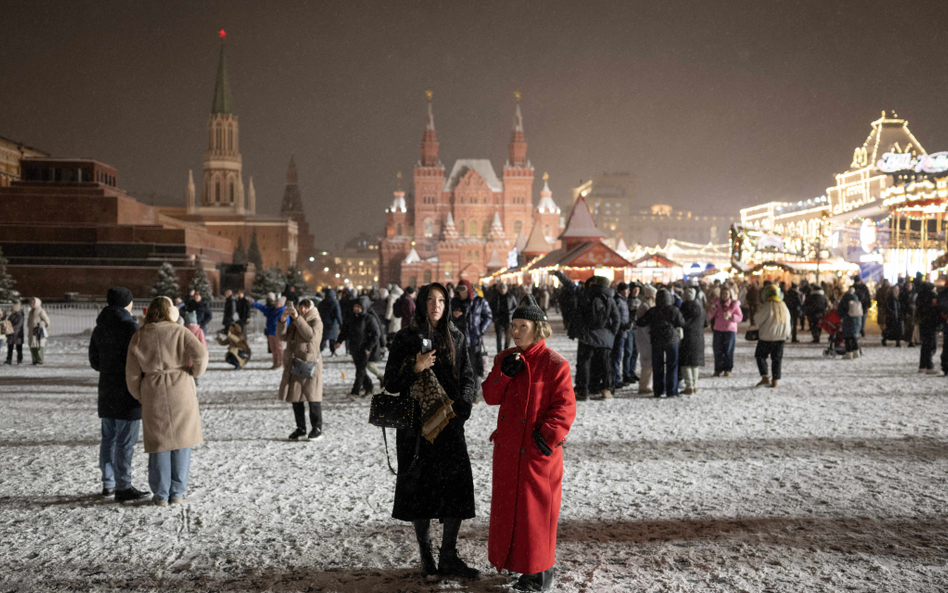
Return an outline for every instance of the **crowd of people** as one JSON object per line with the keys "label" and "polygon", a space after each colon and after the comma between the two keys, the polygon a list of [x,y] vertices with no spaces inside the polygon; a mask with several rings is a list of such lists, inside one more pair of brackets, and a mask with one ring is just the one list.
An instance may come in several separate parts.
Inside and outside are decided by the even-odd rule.
{"label": "crowd of people", "polygon": [[[478,573],[458,556],[457,541],[463,521],[474,517],[474,485],[463,425],[480,399],[498,408],[497,429],[491,437],[494,458],[488,556],[493,566],[522,574],[514,588],[531,591],[548,590],[552,583],[563,465],[562,447],[576,413],[576,400],[613,399],[616,391],[638,383],[638,393],[667,398],[699,393],[700,368],[705,366],[706,333],[710,327],[714,377],[731,376],[739,323],[748,321],[746,339],[756,340],[757,386],[776,388],[782,379],[784,348],[809,324],[813,343],[819,343],[824,329],[830,334],[828,352],[847,360],[859,359],[867,316],[875,299],[883,346],[920,345],[919,373],[937,374],[932,364],[938,337],[948,318],[948,293],[919,278],[879,283],[874,294],[862,280],[825,284],[688,280],[666,284],[613,282],[598,275],[579,283],[556,271],[559,288],[523,286],[430,283],[420,288],[391,286],[377,290],[323,289],[315,297],[301,298],[291,289],[257,300],[227,290],[217,342],[226,348],[224,359],[235,370],[244,369],[252,357],[245,326],[255,309],[266,318],[264,332],[274,368],[282,371],[276,398],[291,404],[295,425],[290,441],[322,439],[323,355],[336,356],[343,344],[356,369],[350,397],[359,398],[384,391],[415,400],[420,419],[395,434],[399,466],[392,517],[413,523],[423,573],[476,578]],[[133,317],[132,293],[118,286],[110,290],[89,342],[89,364],[99,373],[98,406],[101,428],[99,463],[103,494],[124,502],[150,497],[131,483],[132,454],[143,432],[151,501],[160,507],[185,501],[193,447],[203,441],[196,384],[208,366],[207,333],[214,316],[199,292],[174,301],[164,296],[153,299],[140,318]],[[27,316],[20,304],[0,313],[0,324],[8,344],[6,364],[21,363],[23,342],[28,340],[33,364],[43,364],[50,322],[39,298],[32,298]],[[546,314],[552,305],[560,309],[568,337],[578,342],[574,379],[564,358],[544,343],[553,333]],[[435,518],[445,524],[437,563],[430,535],[430,524]],[[491,364],[485,336],[493,325],[496,341]],[[948,374],[948,350],[942,350],[942,369]]]}

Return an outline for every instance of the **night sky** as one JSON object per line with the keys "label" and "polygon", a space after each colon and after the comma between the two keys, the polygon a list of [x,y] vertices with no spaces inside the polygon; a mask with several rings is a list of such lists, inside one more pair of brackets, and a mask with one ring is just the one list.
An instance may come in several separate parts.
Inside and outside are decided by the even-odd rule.
{"label": "night sky", "polygon": [[846,168],[883,109],[897,111],[929,152],[948,150],[946,60],[948,2],[778,2],[533,1],[465,2],[110,2],[0,2],[0,134],[59,156],[90,156],[118,167],[121,187],[158,204],[183,204],[188,168],[200,175],[218,56],[218,29],[226,29],[230,82],[240,126],[245,183],[253,175],[260,214],[278,213],[290,153],[295,153],[307,214],[320,248],[333,248],[362,230],[380,232],[398,170],[410,178],[424,128],[426,89],[432,89],[441,158],[448,170],[457,158],[490,158],[499,175],[506,157],[516,90],[521,92],[529,159],[536,169],[535,201],[547,170],[555,200],[562,206],[578,181],[604,171],[629,171],[639,175],[641,208],[660,202],[700,212],[736,215],[740,207],[772,200],[799,200],[821,195]]}

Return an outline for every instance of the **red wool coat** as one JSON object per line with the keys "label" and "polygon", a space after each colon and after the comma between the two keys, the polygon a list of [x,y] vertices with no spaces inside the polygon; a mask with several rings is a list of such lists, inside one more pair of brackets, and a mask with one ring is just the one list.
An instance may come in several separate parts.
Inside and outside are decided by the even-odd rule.
{"label": "red wool coat", "polygon": [[[576,405],[569,365],[565,359],[540,341],[521,353],[526,368],[511,378],[501,373],[501,362],[505,356],[519,349],[514,348],[503,351],[495,357],[493,369],[482,385],[484,399],[490,405],[500,405],[497,428],[489,439],[493,442],[493,477],[488,549],[488,560],[497,568],[525,574],[536,574],[554,566],[558,516],[560,508],[563,471],[563,443],[576,414]],[[537,426],[553,453],[550,457],[543,456],[534,440],[533,433]]]}

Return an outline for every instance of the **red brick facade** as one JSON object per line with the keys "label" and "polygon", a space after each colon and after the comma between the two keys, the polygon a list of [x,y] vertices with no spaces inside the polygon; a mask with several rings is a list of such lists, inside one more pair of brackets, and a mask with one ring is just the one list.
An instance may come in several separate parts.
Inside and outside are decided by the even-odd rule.
{"label": "red brick facade", "polygon": [[[421,159],[413,170],[414,194],[406,202],[405,191],[397,190],[391,207],[386,210],[386,229],[380,247],[380,284],[421,285],[431,281],[456,282],[462,277],[475,282],[492,270],[487,267],[492,258],[505,262],[519,235],[528,235],[538,222],[550,239],[557,237],[562,229],[558,208],[534,207],[532,189],[535,171],[527,158],[522,119],[518,100],[509,150],[509,159],[499,180],[489,160],[483,159],[458,159],[449,174],[438,158],[439,145],[435,129],[431,103],[429,97],[427,122],[421,145]],[[552,206],[546,187],[544,195]]]}

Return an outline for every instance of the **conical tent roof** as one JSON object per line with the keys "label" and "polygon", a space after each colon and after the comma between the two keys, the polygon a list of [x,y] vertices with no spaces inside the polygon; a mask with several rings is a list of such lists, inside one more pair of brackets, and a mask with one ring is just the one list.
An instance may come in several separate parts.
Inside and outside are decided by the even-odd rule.
{"label": "conical tent roof", "polygon": [[527,256],[533,256],[550,252],[551,248],[546,239],[540,224],[535,223],[527,241],[522,251]]}
{"label": "conical tent roof", "polygon": [[505,266],[505,264],[500,258],[498,251],[494,249],[491,254],[489,259],[486,265],[487,269],[492,269],[501,268]]}
{"label": "conical tent roof", "polygon": [[565,228],[559,239],[568,239],[594,241],[603,238],[605,235],[598,229],[585,201],[583,197],[579,196],[574,204]]}
{"label": "conical tent roof", "polygon": [[528,237],[525,233],[522,227],[521,230],[516,240],[515,244],[515,248],[518,253],[522,253],[527,243]]}

